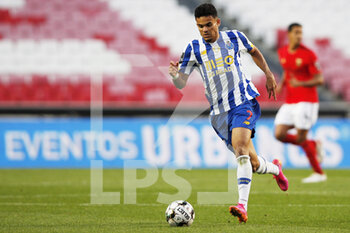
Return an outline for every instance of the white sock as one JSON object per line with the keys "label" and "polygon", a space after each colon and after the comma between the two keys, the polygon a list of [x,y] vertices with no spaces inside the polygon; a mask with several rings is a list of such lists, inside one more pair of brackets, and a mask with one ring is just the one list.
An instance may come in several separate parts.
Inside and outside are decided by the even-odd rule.
{"label": "white sock", "polygon": [[258,156],[258,157],[260,164],[259,168],[256,171],[256,173],[261,174],[270,174],[279,175],[279,170],[278,166],[270,162],[266,161],[266,159],[260,156]]}
{"label": "white sock", "polygon": [[243,204],[247,211],[247,207],[250,189],[252,176],[252,166],[250,161],[250,157],[247,155],[242,155],[237,158],[237,170],[238,190],[239,198],[238,203]]}

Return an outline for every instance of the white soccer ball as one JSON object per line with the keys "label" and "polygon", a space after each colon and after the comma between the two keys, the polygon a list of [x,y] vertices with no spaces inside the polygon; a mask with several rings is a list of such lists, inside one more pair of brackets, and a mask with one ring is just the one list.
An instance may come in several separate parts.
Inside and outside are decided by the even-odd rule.
{"label": "white soccer ball", "polygon": [[193,208],[191,204],[189,202],[181,200],[177,200],[177,201],[172,202],[167,208],[165,212],[166,221],[168,222],[170,226],[189,226],[192,224],[195,217],[195,213]]}

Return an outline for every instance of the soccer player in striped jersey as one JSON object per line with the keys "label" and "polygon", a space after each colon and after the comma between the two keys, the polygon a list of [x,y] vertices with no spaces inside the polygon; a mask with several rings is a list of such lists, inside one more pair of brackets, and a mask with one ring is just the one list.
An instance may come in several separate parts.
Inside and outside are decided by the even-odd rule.
{"label": "soccer player in striped jersey", "polygon": [[251,181],[253,172],[260,174],[272,173],[282,191],[286,191],[288,187],[288,180],[283,174],[280,161],[276,159],[272,162],[268,162],[265,158],[257,155],[251,139],[254,135],[256,122],[261,115],[259,104],[255,98],[259,96],[258,91],[252,82],[248,74],[242,69],[241,58],[242,53],[249,53],[256,64],[266,75],[266,87],[270,97],[275,98],[276,83],[274,77],[261,53],[248,39],[242,32],[235,30],[219,31],[220,22],[215,7],[211,4],[206,3],[197,7],[195,11],[195,20],[202,38],[190,42],[181,57],[180,62],[170,62],[169,73],[172,77],[174,85],[180,89],[185,86],[189,76],[194,69],[200,72],[205,89],[205,93],[211,108],[210,118],[212,126],[218,135],[236,156],[237,160],[237,172],[239,200],[237,204],[229,207],[230,213],[238,218],[239,222],[246,222],[248,218],[247,207]]}

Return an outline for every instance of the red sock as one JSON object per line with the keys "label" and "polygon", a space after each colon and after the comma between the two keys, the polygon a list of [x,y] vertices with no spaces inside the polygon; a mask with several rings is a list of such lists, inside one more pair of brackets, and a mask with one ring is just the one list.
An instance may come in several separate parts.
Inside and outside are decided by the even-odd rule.
{"label": "red sock", "polygon": [[311,165],[313,169],[316,173],[323,174],[323,172],[317,159],[317,157],[316,142],[313,140],[306,140],[306,141],[301,144],[301,145],[304,150]]}
{"label": "red sock", "polygon": [[295,145],[299,145],[296,141],[296,137],[297,139],[296,135],[288,134],[287,134],[284,140],[282,141],[286,143],[291,143]]}
{"label": "red sock", "polygon": [[289,134],[288,133],[283,141],[283,142],[287,143],[291,143],[295,145],[299,145],[302,147],[305,152],[308,159],[314,171],[320,174],[323,174],[323,172],[317,159],[317,157],[316,142],[313,140],[307,140],[304,142],[300,144],[297,143],[296,140],[296,135]]}

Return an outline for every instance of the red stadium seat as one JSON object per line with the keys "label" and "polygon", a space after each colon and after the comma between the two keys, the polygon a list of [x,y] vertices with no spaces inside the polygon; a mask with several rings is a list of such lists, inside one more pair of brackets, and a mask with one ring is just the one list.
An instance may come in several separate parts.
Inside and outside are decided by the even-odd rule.
{"label": "red stadium seat", "polygon": [[6,83],[0,82],[0,103],[4,103],[3,102],[8,100],[8,88]]}
{"label": "red stadium seat", "polygon": [[9,10],[5,9],[0,9],[0,21],[1,25],[3,23],[9,23],[11,19],[10,13]]}
{"label": "red stadium seat", "polygon": [[[158,38],[152,34],[152,36],[135,27],[131,21],[126,19],[123,14],[109,8],[106,2],[95,0],[71,0],[67,1],[57,0],[26,0],[26,4],[23,8],[12,11],[0,8],[0,38],[16,40],[25,39],[41,40],[52,39],[59,41],[74,39],[79,39],[82,43],[89,39],[96,39],[104,42],[108,49],[118,55],[122,54],[133,55],[131,54],[144,55],[151,62],[146,65],[140,64],[135,60],[127,60],[131,65],[131,71],[117,78],[114,76],[104,77],[103,86],[103,99],[107,102],[126,104],[133,102],[138,102],[150,104],[173,104],[181,100],[187,102],[198,102],[207,104],[202,83],[193,83],[181,91],[175,88],[167,74],[163,72],[162,68],[167,67],[170,60],[177,60],[178,56],[172,59],[169,47],[160,44]],[[54,82],[47,75],[27,74],[32,76],[31,81],[23,79],[8,83],[0,83],[0,101],[30,101],[47,102],[55,105],[60,104],[64,106],[73,102],[78,102],[88,106],[91,98],[91,90],[90,77],[78,76],[78,74],[56,77]],[[329,46],[327,39],[315,42],[325,55],[321,61],[327,65],[330,61],[325,57],[332,57],[332,59],[343,59],[342,55]],[[261,99],[264,101],[268,99],[265,89],[265,83],[259,81],[254,82],[262,95]],[[96,52],[92,51],[90,55],[95,56]],[[335,72],[325,70],[326,74]],[[13,92],[8,93],[13,87]]]}
{"label": "red stadium seat", "polygon": [[90,98],[91,98],[90,94],[91,86],[90,88],[90,83],[86,82],[80,82],[75,85],[74,86],[75,91],[74,92],[72,98],[75,101],[86,103],[90,102]]}
{"label": "red stadium seat", "polygon": [[115,36],[111,34],[107,34],[98,33],[94,34],[93,38],[98,39],[103,41],[107,44],[108,44],[114,41],[115,40]]}

